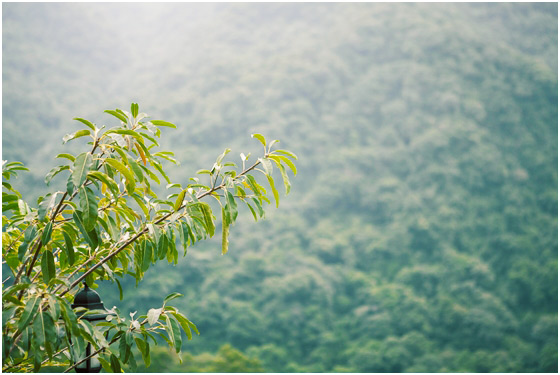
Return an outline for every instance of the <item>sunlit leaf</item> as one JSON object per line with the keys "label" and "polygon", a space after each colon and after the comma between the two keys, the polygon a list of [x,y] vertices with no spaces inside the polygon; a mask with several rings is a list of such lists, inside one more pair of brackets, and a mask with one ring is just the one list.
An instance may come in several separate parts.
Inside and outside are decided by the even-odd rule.
{"label": "sunlit leaf", "polygon": [[252,138],[256,138],[257,139],[266,147],[266,140],[264,136],[260,134],[256,133],[255,133],[251,135]]}
{"label": "sunlit leaf", "polygon": [[82,118],[74,118],[74,120],[76,120],[84,124],[90,128],[95,131],[95,126],[89,121]]}
{"label": "sunlit leaf", "polygon": [[86,129],[82,129],[73,133],[65,135],[63,138],[63,143],[65,143],[71,140],[85,136],[87,136],[91,134],[90,130]]}
{"label": "sunlit leaf", "polygon": [[120,120],[125,123],[129,122],[128,121],[127,117],[121,113],[118,112],[114,110],[105,110],[104,112],[112,115]]}
{"label": "sunlit leaf", "polygon": [[162,126],[167,127],[176,128],[176,125],[172,124],[172,123],[160,120],[152,120],[151,123],[157,126]]}

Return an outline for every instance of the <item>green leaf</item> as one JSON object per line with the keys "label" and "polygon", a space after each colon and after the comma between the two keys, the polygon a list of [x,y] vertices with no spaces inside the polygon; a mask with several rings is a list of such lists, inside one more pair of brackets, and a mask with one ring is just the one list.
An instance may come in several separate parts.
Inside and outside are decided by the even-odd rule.
{"label": "green leaf", "polygon": [[175,203],[174,206],[174,210],[177,211],[181,208],[186,192],[186,188],[179,193]]}
{"label": "green leaf", "polygon": [[278,164],[279,169],[281,172],[282,177],[286,192],[286,195],[289,194],[289,193],[291,189],[291,185],[287,174],[285,168],[282,164]]}
{"label": "green leaf", "polygon": [[267,177],[272,175],[273,168],[271,163],[270,160],[266,159],[261,159],[260,157],[258,160],[260,161],[264,169],[265,173]]}
{"label": "green leaf", "polygon": [[65,243],[64,251],[65,251],[68,261],[69,265],[73,265],[75,261],[75,255],[72,241],[68,234],[65,232],[63,232]]}
{"label": "green leaf", "polygon": [[262,192],[261,186],[256,182],[255,178],[251,175],[246,175],[248,183],[251,189],[257,196],[260,196]]}
{"label": "green leaf", "polygon": [[135,200],[142,210],[146,218],[150,217],[149,216],[149,210],[144,203],[142,199],[138,194],[134,193],[131,197]]}
{"label": "green leaf", "polygon": [[23,331],[29,324],[35,316],[41,301],[41,299],[39,296],[35,296],[28,300],[21,317],[18,323],[18,331]]}
{"label": "green leaf", "polygon": [[234,223],[238,215],[237,204],[233,196],[230,192],[226,190],[226,193],[227,203],[225,207],[226,212],[230,220],[229,223]]}
{"label": "green leaf", "polygon": [[85,228],[85,227],[81,218],[83,214],[79,211],[74,210],[76,211],[73,212],[73,217],[74,221],[80,232],[86,241],[90,246],[92,250],[95,250],[98,244],[98,240],[96,235],[95,230],[88,232]]}
{"label": "green leaf", "polygon": [[90,128],[95,131],[95,126],[89,121],[82,118],[75,118],[73,119],[81,122]]}
{"label": "green leaf", "polygon": [[100,181],[106,185],[111,191],[115,197],[115,198],[118,196],[119,190],[118,186],[115,181],[106,174],[102,172],[96,171],[90,171],[87,176],[91,179],[96,179]]}
{"label": "green leaf", "polygon": [[79,193],[80,200],[79,205],[82,212],[83,223],[85,228],[88,232],[94,228],[97,221],[98,215],[98,205],[97,198],[92,190],[86,187],[81,187]]}
{"label": "green leaf", "polygon": [[44,229],[42,234],[41,241],[42,245],[44,246],[50,241],[52,232],[52,221],[49,221],[46,225]]}
{"label": "green leaf", "polygon": [[263,217],[264,213],[264,211],[262,207],[262,205],[259,200],[255,199],[257,198],[252,198],[252,199],[256,206],[258,210],[260,218],[261,217]]}
{"label": "green leaf", "polygon": [[269,159],[270,158],[276,161],[279,166],[280,164],[280,162],[284,162],[290,168],[294,174],[295,175],[297,175],[297,169],[295,165],[290,159],[285,156],[281,155],[269,155]]}
{"label": "green leaf", "polygon": [[274,153],[282,154],[290,157],[294,159],[294,160],[298,160],[298,157],[293,153],[287,150],[275,150]]}
{"label": "green leaf", "polygon": [[112,115],[120,120],[125,123],[129,122],[128,121],[127,117],[121,113],[118,112],[114,110],[105,110],[104,112]]}
{"label": "green leaf", "polygon": [[127,160],[129,165],[136,176],[139,182],[142,182],[144,179],[143,173],[141,168],[136,161],[135,162],[132,158],[128,158],[128,160]]}
{"label": "green leaf", "polygon": [[198,202],[191,205],[190,208],[197,208],[199,213],[201,213],[205,228],[207,232],[210,237],[213,237],[215,231],[215,227],[214,223],[212,219],[212,213],[211,208],[207,203],[203,202]]}
{"label": "green leaf", "polygon": [[122,302],[123,298],[123,290],[121,285],[118,279],[115,279],[115,281],[119,290],[119,298]]}
{"label": "green leaf", "polygon": [[121,367],[119,360],[115,355],[116,354],[111,354],[110,360],[111,366],[112,371],[116,373],[120,373],[122,372]]}
{"label": "green leaf", "polygon": [[120,339],[119,342],[119,350],[120,358],[123,363],[127,363],[131,353],[130,346],[127,341],[126,336],[126,334],[123,334]]}
{"label": "green leaf", "polygon": [[38,217],[39,221],[43,221],[46,217],[47,212],[54,207],[56,198],[57,194],[58,196],[58,191],[54,193],[50,193],[46,195],[39,205],[38,212]]}
{"label": "green leaf", "polygon": [[126,181],[126,187],[129,194],[133,194],[135,187],[135,182],[133,174],[127,169],[125,165],[118,161],[118,160],[110,158],[107,158],[106,161],[109,165],[116,169],[125,177]]}
{"label": "green leaf", "polygon": [[275,199],[276,205],[277,209],[279,205],[279,196],[278,192],[275,187],[274,183],[274,179],[271,176],[267,175],[267,180],[268,178],[269,183]]}
{"label": "green leaf", "polygon": [[172,123],[160,120],[152,120],[151,123],[157,126],[162,126],[167,127],[176,128],[176,125],[172,124]]}
{"label": "green leaf", "polygon": [[72,140],[80,137],[87,136],[91,134],[90,130],[86,129],[81,129],[83,130],[79,130],[74,133],[65,135],[63,138],[63,144],[69,142],[67,141]]}
{"label": "green leaf", "polygon": [[149,343],[146,338],[146,340],[145,341],[139,338],[135,338],[135,341],[138,348],[142,356],[142,358],[145,364],[146,368],[150,366],[151,363],[150,358],[150,348]]}
{"label": "green leaf", "polygon": [[36,317],[33,324],[33,335],[35,339],[38,346],[44,346],[48,353],[49,357],[52,357],[52,347],[49,343],[56,343],[57,337],[56,329],[54,322],[52,318],[49,313],[43,312],[39,312]]}
{"label": "green leaf", "polygon": [[92,168],[93,162],[92,155],[88,152],[81,154],[77,156],[73,167],[72,176],[72,180],[73,184],[76,188],[80,186],[85,182],[88,171]]}
{"label": "green leaf", "polygon": [[258,219],[255,211],[252,206],[251,206],[249,202],[245,201],[246,204],[250,210],[256,222],[257,220],[258,222]]}
{"label": "green leaf", "polygon": [[56,269],[53,254],[50,250],[45,250],[42,257],[41,264],[41,268],[44,282],[48,285],[51,279],[56,276]]}
{"label": "green leaf", "polygon": [[155,169],[157,169],[164,178],[168,184],[171,183],[171,182],[167,175],[160,164],[156,161],[152,159],[150,162]]}
{"label": "green leaf", "polygon": [[226,148],[222,154],[217,158],[216,163],[217,165],[221,165],[222,162],[224,158],[231,150],[228,148]]}
{"label": "green leaf", "polygon": [[251,135],[252,138],[256,138],[257,139],[266,147],[266,140],[264,136],[260,134],[256,133],[255,133]]}
{"label": "green leaf", "polygon": [[69,170],[71,168],[67,165],[62,165],[64,166],[58,166],[53,168],[49,171],[45,177],[45,180],[44,180],[47,185],[49,185],[52,178],[61,172],[65,170]]}
{"label": "green leaf", "polygon": [[176,298],[182,297],[183,295],[179,293],[175,292],[170,294],[164,299],[164,305],[168,302]]}
{"label": "green leaf", "polygon": [[192,340],[192,334],[189,323],[194,325],[194,324],[181,314],[179,313],[172,312],[173,315],[177,320],[181,326],[183,330],[187,336],[188,340]]}
{"label": "green leaf", "polygon": [[104,371],[108,373],[114,372],[113,371],[113,369],[111,367],[110,363],[103,358],[99,356],[98,359],[100,362],[102,366]]}
{"label": "green leaf", "polygon": [[136,118],[138,114],[138,111],[139,107],[137,103],[131,103],[131,112],[133,117]]}
{"label": "green leaf", "polygon": [[55,158],[65,158],[73,162],[75,161],[75,156],[72,155],[67,153],[60,153],[62,154],[58,154]]}
{"label": "green leaf", "polygon": [[175,350],[177,353],[181,350],[182,342],[182,338],[180,329],[179,325],[177,321],[173,316],[165,315],[166,322],[167,326],[166,330],[171,341],[174,344]]}
{"label": "green leaf", "polygon": [[145,241],[144,244],[144,250],[142,264],[142,270],[145,272],[149,267],[152,262],[153,257],[152,256],[152,245],[150,241]]}

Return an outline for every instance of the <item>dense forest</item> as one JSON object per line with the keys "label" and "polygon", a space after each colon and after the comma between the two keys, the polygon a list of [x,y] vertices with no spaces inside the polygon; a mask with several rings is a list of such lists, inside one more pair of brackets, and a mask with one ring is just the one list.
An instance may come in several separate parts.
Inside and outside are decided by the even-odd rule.
{"label": "dense forest", "polygon": [[100,112],[138,102],[145,112],[177,124],[178,130],[164,134],[162,144],[175,152],[182,165],[169,167],[175,180],[187,179],[208,166],[228,146],[234,155],[258,150],[249,134],[259,132],[299,155],[298,173],[279,209],[269,209],[266,220],[255,223],[249,211],[244,211],[230,232],[230,252],[222,257],[218,238],[196,245],[176,266],[158,265],[136,286],[133,278],[123,280],[124,300],[111,283],[98,288],[106,306],[132,312],[159,304],[166,293],[181,292],[185,297],[173,301],[198,327],[201,334],[188,343],[181,359],[164,349],[154,350],[151,372],[558,372],[558,9],[556,3],[428,4],[405,3],[167,4],[4,3],[3,10],[3,44],[2,159],[23,161],[32,171],[13,183],[31,201],[47,190],[63,189],[65,180],[55,178],[47,188],[43,176],[55,165],[54,156],[77,145],[62,145],[62,136],[77,129],[71,118],[82,117],[104,125],[112,120]]}

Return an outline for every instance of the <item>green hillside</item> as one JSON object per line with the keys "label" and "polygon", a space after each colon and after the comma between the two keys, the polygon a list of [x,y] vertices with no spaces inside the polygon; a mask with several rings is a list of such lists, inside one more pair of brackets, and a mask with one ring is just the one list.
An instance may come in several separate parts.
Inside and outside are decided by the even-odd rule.
{"label": "green hillside", "polygon": [[[23,161],[32,171],[14,183],[29,199],[44,194],[44,175],[55,165],[54,156],[62,150],[62,136],[75,130],[72,117],[84,117],[103,125],[112,121],[100,112],[138,102],[146,112],[179,125],[163,135],[163,146],[174,151],[182,165],[169,167],[175,180],[187,179],[208,166],[228,146],[234,154],[258,150],[249,134],[259,132],[299,155],[298,174],[292,181],[292,192],[259,223],[246,210],[230,232],[230,252],[221,257],[219,238],[196,246],[175,267],[159,265],[136,287],[133,279],[124,279],[125,297],[121,302],[110,284],[99,288],[106,305],[133,312],[160,303],[161,296],[174,291],[186,295],[176,303],[199,328],[201,335],[188,342],[183,364],[157,350],[150,372],[225,371],[324,372],[558,372],[558,7],[553,3],[435,4],[360,3],[356,4],[89,4],[3,3],[3,159]],[[48,189],[62,189],[65,180],[55,178]]]}

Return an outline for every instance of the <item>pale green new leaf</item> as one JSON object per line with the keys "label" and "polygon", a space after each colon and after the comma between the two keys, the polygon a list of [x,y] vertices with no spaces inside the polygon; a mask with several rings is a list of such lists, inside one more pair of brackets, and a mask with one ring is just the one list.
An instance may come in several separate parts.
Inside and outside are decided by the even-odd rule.
{"label": "pale green new leaf", "polygon": [[129,122],[128,121],[127,117],[121,113],[118,112],[114,110],[106,110],[103,112],[110,114],[114,116],[120,120],[125,123]]}
{"label": "pale green new leaf", "polygon": [[67,153],[60,153],[62,154],[58,154],[55,158],[65,158],[73,162],[75,161],[75,156],[72,155]]}
{"label": "pale green new leaf", "polygon": [[186,192],[186,188],[179,193],[174,205],[174,210],[177,211],[179,210],[182,205]]}
{"label": "pale green new leaf", "polygon": [[298,157],[293,153],[287,150],[275,150],[274,153],[282,154],[290,157],[294,159],[294,160],[298,160]]}
{"label": "pale green new leaf", "polygon": [[172,124],[172,123],[160,120],[152,120],[151,123],[157,126],[162,126],[167,127],[176,128],[176,125]]}
{"label": "pale green new leaf", "polygon": [[126,187],[129,194],[132,194],[135,188],[135,182],[133,174],[126,167],[126,166],[119,161],[115,159],[109,158],[107,158],[106,161],[110,166],[116,169],[125,177],[126,181]]}
{"label": "pale green new leaf", "polygon": [[251,135],[252,138],[256,138],[257,139],[266,147],[266,140],[264,136],[260,134],[256,133],[255,133]]}
{"label": "pale green new leaf", "polygon": [[95,131],[95,126],[89,121],[82,118],[75,118],[73,119],[81,122],[90,128]]}
{"label": "pale green new leaf", "polygon": [[276,205],[277,209],[279,205],[279,196],[278,192],[275,187],[274,180],[271,176],[267,175],[267,180],[268,178],[269,183],[275,199]]}
{"label": "pale green new leaf", "polygon": [[131,158],[128,158],[127,161],[132,170],[139,182],[142,182],[144,179],[143,173],[141,168],[137,162]]}

